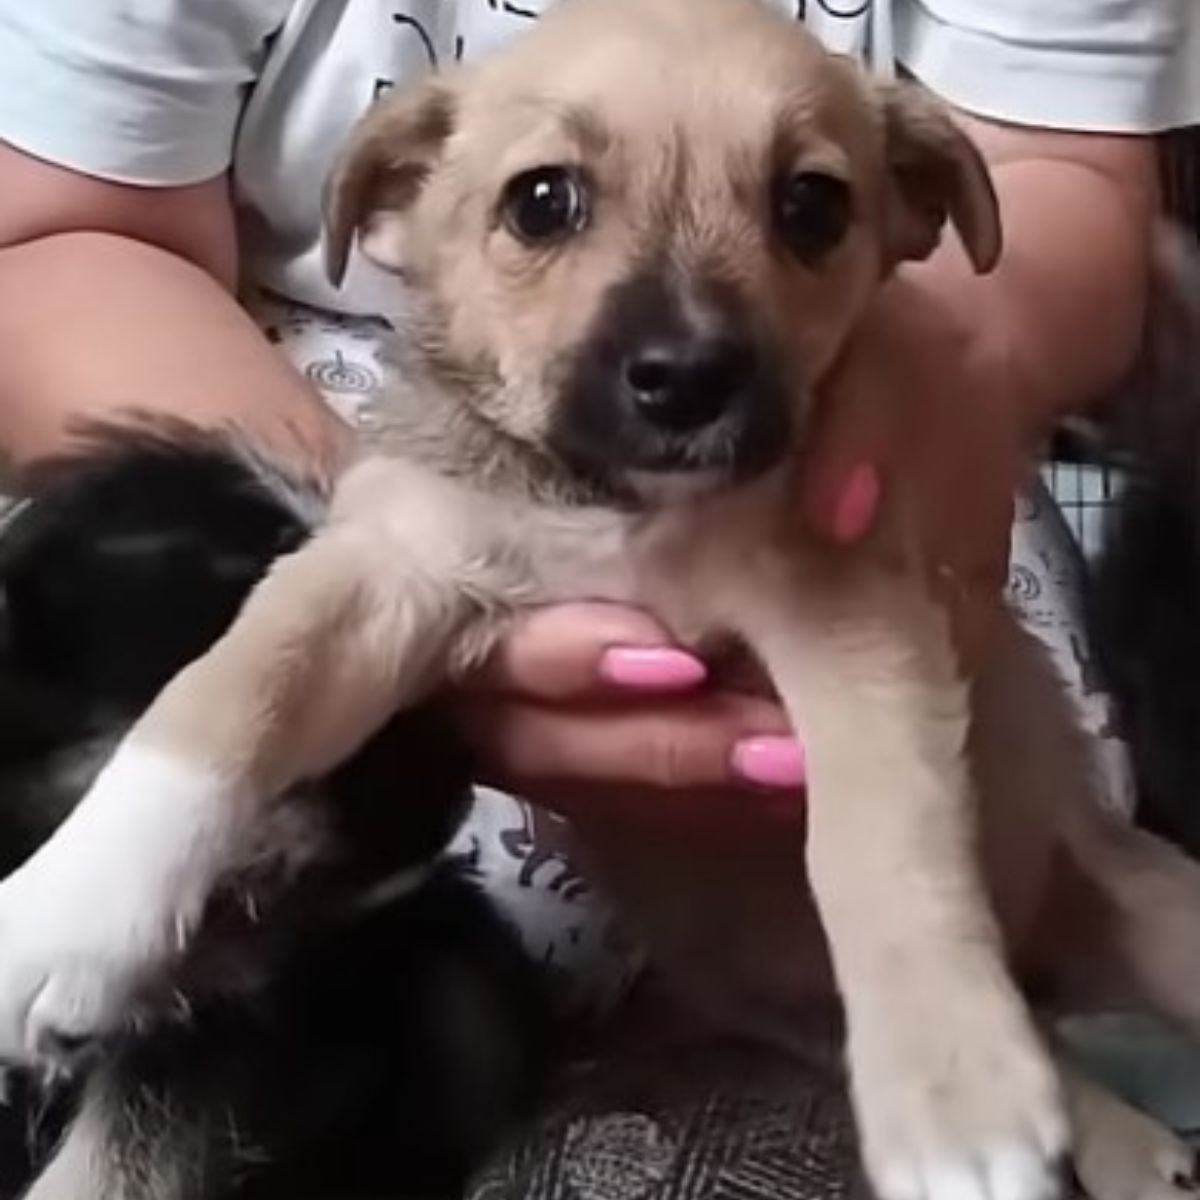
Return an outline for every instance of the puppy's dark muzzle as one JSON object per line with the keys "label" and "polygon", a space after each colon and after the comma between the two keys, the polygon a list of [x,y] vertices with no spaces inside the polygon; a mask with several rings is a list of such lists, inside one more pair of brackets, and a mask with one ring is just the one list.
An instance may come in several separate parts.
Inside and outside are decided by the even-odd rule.
{"label": "puppy's dark muzzle", "polygon": [[697,339],[651,340],[631,353],[624,362],[621,379],[627,405],[650,427],[668,434],[685,435],[701,431],[728,416],[740,406],[743,391],[753,386],[755,357],[752,346],[729,340]]}
{"label": "puppy's dark muzzle", "polygon": [[658,278],[640,278],[615,289],[569,371],[551,437],[559,451],[592,474],[719,472],[732,479],[754,475],[777,461],[788,445],[789,421],[787,394],[775,356],[748,331],[739,307],[724,297],[675,290]]}

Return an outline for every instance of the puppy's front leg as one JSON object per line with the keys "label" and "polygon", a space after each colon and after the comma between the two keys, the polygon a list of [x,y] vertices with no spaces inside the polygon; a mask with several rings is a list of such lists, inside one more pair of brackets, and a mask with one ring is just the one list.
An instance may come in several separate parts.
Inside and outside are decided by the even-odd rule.
{"label": "puppy's front leg", "polygon": [[72,815],[34,856],[0,886],[0,1056],[60,1063],[89,1039],[110,1031],[126,1017],[130,999],[185,943],[215,885],[252,848],[253,826],[264,804],[297,780],[320,774],[347,756],[401,705],[416,699],[442,678],[452,637],[478,609],[472,608],[447,535],[420,551],[429,529],[411,535],[368,523],[348,522],[327,527],[301,550],[277,563],[224,637],[172,681],[133,729]]}
{"label": "puppy's front leg", "polygon": [[965,745],[969,717],[967,688],[957,677],[947,631],[933,605],[897,579],[853,570],[839,579],[819,568],[809,577],[743,591],[745,625],[806,744],[809,780],[807,865],[847,1015],[849,1065],[865,1161],[876,1190],[887,1200],[1037,1200],[1057,1190],[1057,1160],[1066,1148],[1067,1128],[1055,1072],[1005,966],[1002,941],[987,899],[974,846],[974,797]]}

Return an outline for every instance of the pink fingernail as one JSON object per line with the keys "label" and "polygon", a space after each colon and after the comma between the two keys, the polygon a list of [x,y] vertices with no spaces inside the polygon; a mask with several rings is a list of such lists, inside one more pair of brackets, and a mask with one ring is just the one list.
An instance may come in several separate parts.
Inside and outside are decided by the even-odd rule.
{"label": "pink fingernail", "polygon": [[732,766],[735,773],[745,781],[760,786],[775,789],[794,789],[803,786],[806,780],[805,761],[802,748],[794,738],[779,736],[762,736],[741,741],[735,745],[732,756]]}
{"label": "pink fingernail", "polygon": [[666,692],[683,690],[697,686],[705,680],[707,673],[704,663],[684,651],[669,647],[637,647],[619,646],[605,650],[599,664],[599,673],[605,681],[618,687],[635,691]]}
{"label": "pink fingernail", "polygon": [[851,474],[838,500],[833,519],[832,537],[840,544],[847,545],[858,541],[869,529],[875,517],[879,502],[881,490],[879,473],[873,465],[868,463],[858,466]]}

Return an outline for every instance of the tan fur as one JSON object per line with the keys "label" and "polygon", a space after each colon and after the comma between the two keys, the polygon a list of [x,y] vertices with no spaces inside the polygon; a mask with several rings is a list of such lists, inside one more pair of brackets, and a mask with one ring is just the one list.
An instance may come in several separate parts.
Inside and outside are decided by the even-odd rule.
{"label": "tan fur", "polygon": [[[406,275],[422,291],[420,309],[404,319],[427,357],[478,373],[476,404],[511,435],[537,443],[549,415],[546,382],[583,337],[607,289],[637,261],[664,260],[728,285],[788,353],[796,386],[821,378],[880,278],[900,257],[929,254],[949,211],[981,268],[994,263],[1000,244],[989,178],[977,154],[940,107],[913,89],[873,89],[853,66],[830,57],[799,28],[781,37],[779,17],[743,0],[706,0],[703,22],[684,0],[613,0],[602,6],[568,3],[549,11],[536,32],[500,55],[382,103],[365,119],[329,188],[330,260],[336,273],[359,226],[366,254]],[[762,210],[772,174],[784,168],[832,168],[855,186],[856,229],[818,273],[794,270],[765,235]],[[494,206],[505,180],[542,163],[579,164],[597,181],[599,218],[589,237],[565,254],[531,254],[496,226]],[[424,175],[419,203],[410,203],[409,185]]]}
{"label": "tan fur", "polygon": [[[452,680],[501,637],[512,614],[532,604],[584,597],[644,603],[688,641],[734,632],[756,652],[805,740],[809,762],[809,820],[805,844],[745,844],[726,854],[632,843],[621,830],[587,827],[585,853],[635,917],[680,993],[715,1022],[790,1044],[792,1011],[835,981],[846,1009],[850,1074],[868,1171],[884,1200],[1038,1200],[1054,1191],[1068,1124],[1058,1076],[1010,976],[993,898],[1015,940],[1037,922],[1052,854],[1088,855],[1086,765],[1060,690],[1035,646],[1012,625],[976,680],[960,680],[942,612],[929,600],[901,486],[879,534],[859,552],[834,555],[803,543],[792,511],[789,461],[739,487],[726,480],[661,506],[650,491],[626,509],[569,474],[546,447],[564,367],[630,263],[654,261],[679,277],[718,280],[783,359],[800,435],[807,405],[879,282],[902,258],[929,254],[949,218],[981,270],[999,254],[997,211],[981,159],[935,101],[908,87],[878,87],[756,0],[566,0],[509,51],[381,102],[364,121],[328,190],[330,269],[340,275],[357,232],[367,253],[411,283],[406,384],[391,397],[380,436],[342,474],[329,523],[303,550],[280,562],[218,645],[174,681],[139,723],[117,760],[148,751],[214,782],[213,806],[227,809],[225,843],[212,837],[175,872],[201,891],[257,809],[289,783],[337,764],[395,711]],[[764,216],[774,176],[803,167],[835,172],[851,185],[855,214],[846,238],[816,265],[800,266],[778,247]],[[576,165],[593,183],[594,220],[585,238],[537,251],[512,238],[497,214],[498,198],[513,175],[544,163]]]}
{"label": "tan fur", "polygon": [[1089,1196],[1102,1196],[1107,1200],[1174,1200],[1197,1189],[1195,1154],[1181,1140],[1068,1067],[1064,1073],[1075,1138],[1074,1161],[1076,1177]]}

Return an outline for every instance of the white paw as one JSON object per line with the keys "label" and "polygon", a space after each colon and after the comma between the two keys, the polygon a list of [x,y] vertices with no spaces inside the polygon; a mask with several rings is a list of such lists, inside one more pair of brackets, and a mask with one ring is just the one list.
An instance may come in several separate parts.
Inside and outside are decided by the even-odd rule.
{"label": "white paw", "polygon": [[163,754],[126,746],[119,750],[72,815],[28,862],[0,885],[0,1059],[52,1069],[67,1067],[96,1039],[118,1030],[130,1016],[133,999],[176,957],[199,918],[229,846],[229,833],[238,808],[219,778],[185,766]]}
{"label": "white paw", "polygon": [[1196,1152],[1166,1127],[1109,1094],[1101,1092],[1095,1085],[1089,1085],[1090,1096],[1080,1105],[1076,1120],[1075,1173],[1085,1193],[1093,1200],[1180,1200],[1200,1194],[1200,1162]]}
{"label": "white paw", "polygon": [[1165,1128],[1156,1127],[1156,1135],[1136,1146],[1126,1145],[1121,1159],[1101,1182],[1084,1182],[1084,1189],[1093,1200],[1183,1200],[1200,1195],[1200,1165],[1196,1152]]}
{"label": "white paw", "polygon": [[958,999],[959,1011],[952,1004],[904,1021],[893,1007],[891,1028],[881,1027],[865,1042],[852,1047],[851,1065],[864,1161],[874,1189],[883,1200],[1050,1200],[1061,1193],[1069,1130],[1057,1073],[1016,997],[981,990]]}

